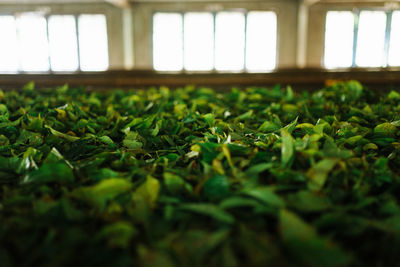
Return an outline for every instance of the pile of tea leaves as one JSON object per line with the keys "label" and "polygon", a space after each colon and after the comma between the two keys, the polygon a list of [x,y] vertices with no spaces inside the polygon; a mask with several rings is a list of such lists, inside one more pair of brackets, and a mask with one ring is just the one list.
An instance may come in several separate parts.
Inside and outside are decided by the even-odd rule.
{"label": "pile of tea leaves", "polygon": [[370,90],[355,81],[337,83],[314,93],[295,92],[289,87],[233,89],[225,93],[193,86],[172,90],[165,87],[131,91],[113,90],[106,92],[91,92],[64,86],[50,90],[36,90],[32,82],[19,91],[0,91],[0,261],[3,266],[225,266],[396,266],[400,259],[400,94],[395,91],[385,93]]}

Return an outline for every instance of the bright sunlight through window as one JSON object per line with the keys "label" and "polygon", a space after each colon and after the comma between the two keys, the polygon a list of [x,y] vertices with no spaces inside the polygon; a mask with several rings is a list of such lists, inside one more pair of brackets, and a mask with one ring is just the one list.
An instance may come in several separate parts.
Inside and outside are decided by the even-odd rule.
{"label": "bright sunlight through window", "polygon": [[177,71],[183,68],[182,31],[183,26],[182,23],[182,18],[181,14],[175,13],[155,13],[153,20],[153,65],[156,70],[167,71]]}
{"label": "bright sunlight through window", "polygon": [[189,13],[184,14],[184,67],[188,70],[212,70],[214,63],[214,25],[212,13]]}
{"label": "bright sunlight through window", "polygon": [[79,44],[80,52],[80,66],[82,70],[87,71],[103,71],[107,69],[109,65],[108,56],[107,28],[106,23],[106,19],[104,15],[93,15],[86,14],[78,16],[78,20]]}
{"label": "bright sunlight through window", "polygon": [[23,70],[28,71],[49,71],[49,58],[47,36],[47,29],[46,20],[44,16],[35,14],[26,13],[17,17],[18,32],[19,44],[19,51],[21,55],[21,66]]}
{"label": "bright sunlight through window", "polygon": [[183,69],[191,71],[209,71],[214,69],[220,71],[240,71],[245,69],[249,71],[267,71],[276,68],[277,34],[277,17],[274,12],[266,11],[252,11],[250,12],[200,12],[174,13],[156,13],[153,18],[153,65],[156,70],[169,71],[178,71]]}
{"label": "bright sunlight through window", "polygon": [[19,66],[18,60],[18,56],[16,48],[18,43],[16,33],[16,24],[14,16],[0,16],[0,36],[2,36],[0,43],[0,71],[7,72],[18,71]]}
{"label": "bright sunlight through window", "polygon": [[356,57],[356,65],[362,67],[379,67],[385,65],[385,43],[386,21],[386,16],[385,12],[381,11],[363,11],[360,13],[359,24],[358,37]]}
{"label": "bright sunlight through window", "polygon": [[52,70],[57,71],[75,71],[79,68],[78,58],[78,54],[77,39],[76,30],[75,17],[71,15],[55,15],[49,17],[48,23],[49,33],[49,40],[51,60],[51,66]]}
{"label": "bright sunlight through window", "polygon": [[325,67],[329,68],[352,67],[353,49],[354,23],[354,16],[352,12],[348,11],[331,11],[327,13],[326,21],[325,40],[325,48],[324,63]]}
{"label": "bright sunlight through window", "polygon": [[218,70],[228,70],[237,71],[243,69],[244,65],[245,39],[245,17],[243,13],[237,12],[221,12],[216,15],[216,25],[215,56],[216,54],[215,63],[215,68]]}
{"label": "bright sunlight through window", "polygon": [[69,15],[51,15],[47,17],[39,13],[22,13],[15,15],[0,16],[0,72],[9,72],[30,71],[34,72],[49,71],[63,71],[67,72],[80,70],[87,71],[102,71],[107,69],[109,65],[108,58],[108,48],[106,18],[101,14]]}
{"label": "bright sunlight through window", "polygon": [[390,42],[389,54],[388,65],[391,66],[400,66],[400,11],[394,11],[392,15],[391,33]]}
{"label": "bright sunlight through window", "polygon": [[251,71],[265,71],[274,69],[276,65],[277,19],[275,12],[249,12],[247,16],[246,45],[246,68]]}

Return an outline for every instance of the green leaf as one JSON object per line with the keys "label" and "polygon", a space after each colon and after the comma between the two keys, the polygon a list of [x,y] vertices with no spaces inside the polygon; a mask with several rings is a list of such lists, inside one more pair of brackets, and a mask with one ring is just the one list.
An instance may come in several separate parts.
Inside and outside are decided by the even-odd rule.
{"label": "green leaf", "polygon": [[206,181],[203,187],[203,193],[205,197],[212,201],[217,201],[226,197],[230,194],[230,183],[228,179],[225,175],[218,175],[210,178]]}
{"label": "green leaf", "polygon": [[15,143],[17,145],[24,145],[39,146],[43,143],[43,139],[41,135],[41,134],[36,133],[28,131],[27,131],[24,129],[23,129],[20,134],[18,138]]}
{"label": "green leaf", "polygon": [[155,128],[151,131],[151,135],[153,136],[157,136],[160,130],[162,123],[162,121],[157,121]]}
{"label": "green leaf", "polygon": [[215,116],[213,114],[209,113],[204,115],[204,120],[206,121],[209,126],[209,127],[213,127],[215,124]]}
{"label": "green leaf", "polygon": [[338,159],[323,159],[310,168],[308,172],[307,171],[307,175],[309,179],[308,184],[308,188],[313,191],[317,191],[322,189],[325,184],[327,178],[329,173],[330,173],[333,168],[339,161]]}
{"label": "green leaf", "polygon": [[291,134],[295,128],[296,128],[299,117],[295,117],[297,118],[292,122],[286,126],[281,130],[283,130],[288,133]]}
{"label": "green leaf", "polygon": [[8,117],[9,112],[7,106],[3,104],[0,104],[0,115],[7,115],[6,118],[7,120],[9,116]]}
{"label": "green leaf", "polygon": [[167,191],[173,195],[180,194],[178,193],[191,192],[192,188],[190,184],[186,183],[184,179],[177,175],[172,173],[166,172],[163,175],[164,179],[164,183],[167,190]]}
{"label": "green leaf", "polygon": [[282,143],[281,152],[281,159],[282,167],[286,168],[290,168],[293,163],[295,154],[294,142],[293,138],[288,131],[282,129],[281,134]]}
{"label": "green leaf", "polygon": [[285,209],[281,209],[280,214],[280,224],[282,237],[284,241],[297,240],[302,241],[300,240],[306,241],[315,238],[317,235],[314,228],[309,225],[302,220],[295,214]]}
{"label": "green leaf", "polygon": [[124,179],[120,178],[111,178],[103,180],[96,184],[92,186],[86,187],[81,187],[74,190],[71,194],[72,197],[83,201],[101,210],[103,210],[108,201],[110,201],[114,199],[120,195],[128,192],[131,190],[132,186],[130,182]]}
{"label": "green leaf", "polygon": [[73,142],[79,140],[80,138],[78,137],[66,134],[60,132],[55,130],[49,126],[47,125],[45,125],[45,128],[48,128],[53,135],[67,140],[71,142]]}
{"label": "green leaf", "polygon": [[33,131],[40,132],[42,131],[44,126],[44,121],[46,121],[42,118],[39,117],[35,118],[37,117],[33,118],[32,118],[28,125],[28,129]]}
{"label": "green leaf", "polygon": [[22,159],[21,159],[17,157],[8,157],[10,158],[0,156],[0,170],[3,171],[14,171],[19,167],[17,166],[21,165]]}
{"label": "green leaf", "polygon": [[395,121],[391,122],[392,125],[398,127],[400,127],[400,120]]}
{"label": "green leaf", "polygon": [[[232,88],[229,92],[190,85],[172,89],[154,86],[132,90],[99,90],[64,86],[37,89],[32,82],[23,90],[0,91],[0,265],[25,266],[38,265],[61,266],[78,265],[133,266],[398,266],[400,208],[399,203],[400,181],[400,99],[398,90],[389,92],[376,87],[371,90],[355,81],[327,81],[327,87],[317,91],[292,90],[290,86]],[[337,244],[345,246],[345,253]]]}
{"label": "green leaf", "polygon": [[99,137],[99,139],[101,142],[110,146],[115,145],[112,139],[108,136],[103,136]]}
{"label": "green leaf", "polygon": [[368,150],[377,150],[378,148],[379,147],[375,144],[373,143],[369,143],[363,146],[363,150],[367,151]]}
{"label": "green leaf", "polygon": [[128,247],[132,239],[138,232],[129,222],[121,221],[105,226],[100,230],[95,239],[103,239],[107,240],[108,246],[115,248],[121,248],[123,249]]}
{"label": "green leaf", "polygon": [[275,193],[274,193],[272,189],[270,188],[260,187],[262,188],[257,188],[247,189],[241,192],[243,194],[254,198],[260,201],[265,204],[275,207],[282,207],[286,206],[284,200]]}
{"label": "green leaf", "polygon": [[134,132],[128,132],[128,133],[124,140],[123,141],[123,145],[129,149],[133,149],[134,150],[142,148],[143,144],[143,143],[138,141],[137,139],[138,137],[138,133]]}
{"label": "green leaf", "polygon": [[219,147],[219,145],[214,143],[200,143],[199,145],[201,149],[201,152],[202,158],[207,164],[211,164],[214,158],[216,158],[219,153],[219,152],[215,150]]}
{"label": "green leaf", "polygon": [[258,174],[263,172],[273,167],[273,164],[271,163],[259,163],[261,164],[254,165],[249,168],[246,170],[246,174],[250,176],[253,175],[258,175]]}
{"label": "green leaf", "polygon": [[290,204],[298,210],[304,212],[319,212],[324,211],[332,207],[331,202],[330,204],[329,198],[304,190],[303,191],[299,191],[298,193],[290,195],[288,199]]}
{"label": "green leaf", "polygon": [[397,92],[392,90],[388,95],[388,99],[395,100],[396,100],[400,99],[400,94]]}
{"label": "green leaf", "polygon": [[242,208],[253,207],[257,207],[261,205],[259,202],[254,199],[250,199],[245,197],[241,197],[235,196],[226,199],[220,202],[219,207],[223,209]]}
{"label": "green leaf", "polygon": [[252,110],[250,110],[245,113],[239,116],[238,117],[239,120],[244,120],[252,118],[253,114],[254,111]]}
{"label": "green leaf", "polygon": [[282,209],[280,213],[280,226],[282,238],[287,248],[294,257],[307,266],[313,266],[317,267],[322,266],[345,266],[349,264],[351,260],[350,256],[330,241],[324,238],[318,236],[314,228],[305,222],[292,212]]}
{"label": "green leaf", "polygon": [[353,146],[356,145],[359,141],[363,139],[363,136],[359,135],[358,135],[351,137],[346,140],[346,143]]}
{"label": "green leaf", "polygon": [[190,212],[205,216],[210,217],[222,223],[231,224],[233,224],[235,221],[234,217],[229,213],[221,209],[214,205],[210,204],[204,204],[200,203],[196,204],[192,203],[190,204],[184,204],[180,206],[180,209]]}
{"label": "green leaf", "polygon": [[74,182],[74,175],[72,170],[67,164],[63,163],[46,163],[41,166],[36,170],[34,170],[26,175],[23,180],[22,183],[26,184],[31,183],[47,183],[52,182],[57,183],[66,184]]}
{"label": "green leaf", "polygon": [[135,192],[133,194],[133,200],[136,206],[142,206],[139,208],[143,208],[143,204],[145,208],[154,208],[156,205],[160,190],[160,184],[158,180],[149,175],[148,175],[145,182],[139,186]]}
{"label": "green leaf", "polygon": [[378,125],[374,128],[374,133],[384,136],[392,137],[395,136],[398,131],[396,126],[390,123],[386,122]]}
{"label": "green leaf", "polygon": [[265,132],[263,133],[273,132],[279,130],[281,127],[270,121],[265,121],[258,129],[258,131]]}
{"label": "green leaf", "polygon": [[27,92],[29,92],[34,91],[35,87],[35,83],[34,81],[30,81],[30,82],[23,86],[23,90]]}

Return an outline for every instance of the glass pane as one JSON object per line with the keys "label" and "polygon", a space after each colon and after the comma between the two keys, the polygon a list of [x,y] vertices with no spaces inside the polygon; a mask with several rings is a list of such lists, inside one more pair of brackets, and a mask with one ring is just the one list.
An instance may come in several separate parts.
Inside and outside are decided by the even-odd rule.
{"label": "glass pane", "polygon": [[243,69],[244,65],[244,60],[245,28],[245,18],[243,13],[237,12],[221,12],[216,15],[216,34],[215,61],[215,66],[217,70],[239,70]]}
{"label": "glass pane", "polygon": [[51,69],[57,71],[74,71],[78,69],[78,54],[77,41],[75,20],[74,16],[70,15],[55,15],[49,17],[48,23],[49,31],[49,39],[51,62]]}
{"label": "glass pane", "polygon": [[18,71],[18,57],[17,46],[16,25],[15,20],[13,16],[0,16],[0,34],[1,38],[0,47],[0,71]]}
{"label": "glass pane", "polygon": [[360,13],[359,24],[359,28],[357,45],[356,62],[356,66],[367,67],[378,67],[384,65],[385,57],[385,42],[386,20],[386,13],[382,11],[363,11]]}
{"label": "glass pane", "polygon": [[183,43],[182,24],[182,15],[178,13],[156,13],[153,18],[153,65],[155,70],[174,71],[181,70],[183,66],[183,51],[182,47]]}
{"label": "glass pane", "polygon": [[102,71],[107,70],[109,65],[108,56],[108,49],[107,32],[106,17],[100,14],[94,15],[85,14],[78,17],[79,46],[80,52],[80,62],[81,70],[86,71]]}
{"label": "glass pane", "polygon": [[394,11],[392,17],[391,33],[390,40],[389,56],[388,61],[388,65],[393,66],[400,66],[400,11]]}
{"label": "glass pane", "polygon": [[213,14],[209,13],[186,13],[184,17],[184,61],[185,69],[190,70],[210,70],[213,68],[214,30]]}
{"label": "glass pane", "polygon": [[48,49],[47,30],[46,20],[43,16],[35,14],[23,14],[17,17],[17,24],[19,43],[19,51],[21,58],[21,64],[22,70],[27,71],[48,71],[49,69]]}
{"label": "glass pane", "polygon": [[275,12],[249,12],[247,18],[246,58],[246,69],[254,71],[262,71],[274,69],[276,64],[276,52],[277,30],[277,18]]}
{"label": "glass pane", "polygon": [[354,29],[354,16],[352,12],[348,11],[329,11],[326,18],[325,39],[325,48],[324,61],[325,67],[329,68],[348,67],[352,67],[353,51]]}

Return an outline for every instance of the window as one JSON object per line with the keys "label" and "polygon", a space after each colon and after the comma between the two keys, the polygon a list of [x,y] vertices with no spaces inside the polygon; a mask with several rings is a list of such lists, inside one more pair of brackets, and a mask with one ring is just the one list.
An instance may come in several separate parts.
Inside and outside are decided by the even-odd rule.
{"label": "window", "polygon": [[214,61],[214,26],[213,15],[210,13],[195,13],[191,12],[184,15],[184,63],[185,70],[201,70],[205,71],[213,69]]}
{"label": "window", "polygon": [[277,38],[277,21],[276,14],[272,12],[261,12],[256,11],[252,12],[249,12],[247,18],[247,27],[246,50],[246,68],[253,71],[274,69],[276,64]]}
{"label": "window", "polygon": [[78,18],[78,22],[79,36],[78,34],[80,53],[80,65],[82,70],[87,71],[102,71],[107,69],[109,64],[108,59],[107,29],[106,24],[106,19],[104,15],[80,15]]}
{"label": "window", "polygon": [[55,71],[73,71],[78,69],[79,65],[79,60],[76,37],[76,24],[75,17],[71,15],[53,15],[55,16],[50,16],[48,21],[49,33],[50,56],[51,58],[51,69]]}
{"label": "window", "polygon": [[183,69],[193,71],[207,71],[215,69],[221,71],[239,71],[245,69],[251,71],[267,71],[276,67],[277,18],[275,13],[270,11],[230,12],[226,11],[217,13],[205,12],[167,13],[156,13],[153,17],[153,65],[156,70],[169,71],[178,71]]}
{"label": "window", "polygon": [[24,14],[17,17],[17,29],[19,41],[18,46],[21,57],[20,62],[22,69],[29,71],[45,71],[49,70],[48,42],[47,41],[46,19],[42,16],[38,16],[34,14]]}
{"label": "window", "polygon": [[352,12],[343,11],[339,12],[334,11],[332,12],[328,12],[326,20],[325,41],[325,66],[329,68],[340,67],[348,67],[352,66],[353,49],[354,23],[354,17]]}
{"label": "window", "polygon": [[363,67],[375,67],[400,66],[400,11],[363,10],[354,12],[348,11],[328,11],[326,18],[325,43],[324,65],[328,68],[352,67],[356,66]]}
{"label": "window", "polygon": [[391,18],[392,19],[391,24],[391,32],[390,37],[389,54],[388,65],[391,66],[400,66],[400,11],[394,11]]}
{"label": "window", "polygon": [[356,51],[356,65],[363,67],[375,67],[384,66],[385,62],[384,57],[385,51],[386,13],[382,11],[362,11],[359,16],[358,35],[358,39]]}
{"label": "window", "polygon": [[215,68],[218,70],[240,70],[244,68],[245,34],[245,17],[243,13],[235,12],[221,12],[216,15],[216,25],[215,48]]}
{"label": "window", "polygon": [[166,14],[162,13],[159,13],[154,16],[153,21],[154,25],[153,34],[153,48],[154,68],[158,70],[178,70],[182,69],[183,64],[182,35],[182,18],[180,14],[176,13],[170,13]]}
{"label": "window", "polygon": [[85,14],[77,16],[73,15],[54,15],[46,16],[36,13],[22,13],[14,16],[8,15],[4,16],[0,16],[0,34],[2,37],[2,42],[0,42],[0,71],[5,72],[32,71],[74,71],[78,70],[89,71],[95,71],[106,70],[108,67],[108,53],[106,20],[104,15],[93,15]]}
{"label": "window", "polygon": [[0,36],[2,36],[0,44],[0,71],[17,71],[19,62],[18,58],[18,54],[16,48],[18,43],[16,33],[16,22],[14,16],[0,16]]}

